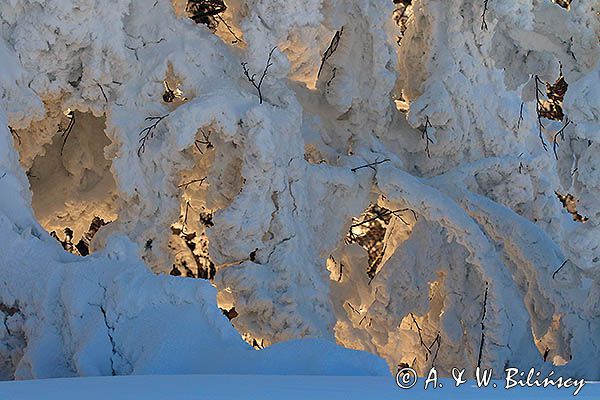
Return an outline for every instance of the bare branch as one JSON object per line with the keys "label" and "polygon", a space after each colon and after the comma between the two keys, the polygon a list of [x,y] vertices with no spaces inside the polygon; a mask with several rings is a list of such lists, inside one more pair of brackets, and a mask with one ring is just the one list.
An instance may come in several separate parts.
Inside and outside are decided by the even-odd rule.
{"label": "bare branch", "polygon": [[73,111],[69,111],[66,117],[70,120],[69,121],[67,128],[62,132],[63,141],[60,153],[62,157],[64,149],[64,148],[71,132],[74,126],[75,120],[74,112]]}
{"label": "bare branch", "polygon": [[208,177],[203,177],[205,178],[191,180],[191,181],[178,185],[178,188],[183,188],[184,190],[188,188],[191,184],[197,183],[199,182],[201,186],[207,178]]}
{"label": "bare branch", "polygon": [[379,161],[376,160],[375,162],[367,164],[357,167],[351,169],[352,172],[356,172],[358,170],[365,168],[370,168],[375,171],[377,170],[373,167],[375,166],[386,162],[388,162],[391,160],[386,158],[385,160]]}
{"label": "bare branch", "polygon": [[144,119],[147,121],[155,121],[151,125],[143,129],[139,134],[139,147],[137,153],[139,158],[145,151],[147,141],[154,136],[154,132],[158,124],[164,119],[170,115],[166,114],[162,116],[151,116]]}
{"label": "bare branch", "polygon": [[436,336],[429,346],[425,344],[422,334],[422,330],[417,322],[415,316],[411,311],[410,315],[413,321],[413,322],[417,329],[418,337],[419,335],[420,345],[426,350],[425,356],[425,360],[428,361],[431,354],[432,356],[432,349],[435,343],[439,344],[436,349],[435,353],[433,353],[432,364],[434,363],[440,348],[441,342],[441,336],[439,331]]}
{"label": "bare branch", "polygon": [[259,96],[259,103],[261,104],[263,103],[262,86],[263,81],[267,74],[269,68],[273,65],[271,61],[273,53],[278,46],[274,46],[269,53],[266,65],[258,82],[256,80],[256,74],[251,75],[247,67],[248,63],[244,62],[241,63],[243,70],[244,74],[247,78],[250,83],[255,87]]}
{"label": "bare branch", "polygon": [[481,30],[488,30],[488,27],[486,19],[486,15],[488,8],[488,0],[484,0],[484,6],[483,11],[481,17],[482,19]]}
{"label": "bare branch", "polygon": [[543,129],[545,128],[542,122],[543,104],[540,96],[544,96],[544,93],[540,90],[539,84],[545,85],[545,83],[540,79],[538,75],[534,75],[535,83],[536,107],[539,132],[539,137],[546,152],[548,149],[547,145],[543,137]]}
{"label": "bare branch", "polygon": [[484,322],[486,315],[487,310],[488,290],[488,282],[486,282],[485,292],[484,296],[483,309],[481,321],[481,337],[479,350],[477,367],[481,367],[481,362],[484,344],[485,338],[485,326]]}
{"label": "bare branch", "polygon": [[427,115],[424,127],[422,133],[422,137],[426,142],[426,146],[425,150],[428,157],[429,158],[431,158],[430,148],[429,145],[434,143],[434,141],[430,138],[428,128],[432,128],[432,124],[431,124],[428,116]]}
{"label": "bare branch", "polygon": [[23,144],[20,136],[12,127],[8,126],[8,128],[12,136],[16,139],[17,139],[19,145]]}
{"label": "bare branch", "polygon": [[210,130],[208,135],[205,133],[203,129],[199,129],[202,135],[204,140],[195,140],[194,144],[198,151],[202,154],[204,154],[204,153],[200,147],[200,145],[205,145],[207,150],[214,148],[214,146],[210,140],[210,134],[211,134]]}
{"label": "bare branch", "polygon": [[340,30],[336,32],[330,44],[326,50],[323,54],[317,76],[318,80],[325,62],[330,58],[337,49],[342,35],[344,27],[342,26]]}
{"label": "bare branch", "polygon": [[327,81],[326,86],[329,87],[335,78],[336,76],[337,71],[337,67],[334,67],[332,70],[332,74],[331,78]]}
{"label": "bare branch", "polygon": [[416,219],[416,214],[413,209],[403,208],[405,209],[393,210],[387,210],[381,213],[377,213],[377,215],[371,218],[369,218],[358,223],[351,225],[351,228],[353,228],[367,224],[376,220],[384,218],[386,216],[391,214],[399,218],[405,225],[409,226],[410,224],[405,221],[402,217],[400,213],[406,211],[411,211]]}
{"label": "bare branch", "polygon": [[558,157],[557,150],[559,146],[557,140],[558,136],[560,136],[563,141],[565,140],[564,133],[565,129],[570,125],[572,121],[570,121],[568,117],[567,118],[566,116],[564,125],[562,126],[560,130],[555,133],[553,140],[553,150],[556,160],[558,160]]}
{"label": "bare branch", "polygon": [[188,213],[190,209],[194,211],[196,211],[191,205],[189,201],[186,201],[186,207],[184,212],[182,228],[181,230],[183,234],[184,233],[187,226],[188,214]]}
{"label": "bare branch", "polygon": [[552,279],[555,279],[556,274],[567,264],[568,260],[565,260],[560,266],[557,270],[556,269],[552,275]]}
{"label": "bare branch", "polygon": [[224,24],[227,29],[235,39],[235,40],[230,43],[235,44],[239,42],[244,43],[243,40],[238,37],[232,29],[232,27],[222,18],[220,14],[218,14],[214,17],[218,20]]}
{"label": "bare branch", "polygon": [[96,83],[100,90],[104,98],[106,103],[108,103],[108,99],[103,88],[103,87],[98,81],[94,80],[95,84]]}

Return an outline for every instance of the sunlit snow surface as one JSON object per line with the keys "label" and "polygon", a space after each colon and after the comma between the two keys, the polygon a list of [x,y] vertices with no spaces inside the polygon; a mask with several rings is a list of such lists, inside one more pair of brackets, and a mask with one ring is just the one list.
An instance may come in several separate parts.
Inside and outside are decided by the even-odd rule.
{"label": "sunlit snow surface", "polygon": [[408,399],[533,399],[600,399],[600,384],[589,382],[577,396],[573,398],[571,389],[540,389],[522,388],[506,390],[501,388],[503,383],[498,381],[498,388],[479,389],[469,382],[455,389],[451,380],[441,380],[443,388],[423,390],[423,379],[412,389],[402,390],[396,386],[392,377],[301,376],[234,375],[181,375],[177,376],[137,376],[59,379],[4,382],[0,383],[0,400],[31,400],[35,399],[54,400],[128,400],[139,399],[148,400],[261,399],[308,399],[312,400],[325,399],[363,400]]}

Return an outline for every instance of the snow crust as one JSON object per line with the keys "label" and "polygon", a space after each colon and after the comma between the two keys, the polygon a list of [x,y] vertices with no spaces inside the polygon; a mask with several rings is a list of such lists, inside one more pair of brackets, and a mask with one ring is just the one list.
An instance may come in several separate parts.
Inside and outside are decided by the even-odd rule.
{"label": "snow crust", "polygon": [[[375,398],[382,400],[390,400],[408,396],[417,396],[422,399],[480,399],[489,400],[517,398],[523,400],[573,398],[569,388],[528,388],[516,387],[505,391],[502,381],[495,381],[486,388],[478,388],[474,382],[470,381],[456,388],[451,379],[439,379],[441,386],[434,388],[430,385],[426,391],[422,382],[410,389],[402,390],[395,386],[392,379],[387,377],[309,376],[261,376],[185,375],[183,376],[143,376],[57,379],[20,382],[0,382],[0,391],[13,400],[27,400],[41,398],[48,400],[78,400],[84,397],[91,400],[110,398],[117,400],[143,397],[148,400],[162,400],[171,398],[200,400],[209,399],[215,400],[226,399],[304,399],[308,396],[314,400]],[[599,383],[588,383],[576,398],[581,399],[596,399],[600,390]],[[493,388],[492,384],[496,382],[497,388]]]}

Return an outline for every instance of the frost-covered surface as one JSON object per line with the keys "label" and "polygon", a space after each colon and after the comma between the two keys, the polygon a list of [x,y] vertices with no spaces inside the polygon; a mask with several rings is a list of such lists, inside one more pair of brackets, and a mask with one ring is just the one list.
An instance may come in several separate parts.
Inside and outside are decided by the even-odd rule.
{"label": "frost-covered surface", "polygon": [[[388,400],[417,397],[425,400],[442,398],[450,400],[482,399],[489,400],[504,399],[535,400],[541,398],[552,400],[572,398],[571,389],[541,388],[526,388],[516,387],[505,391],[502,381],[495,381],[497,387],[479,388],[471,381],[456,388],[451,380],[446,379],[440,380],[442,386],[434,389],[431,385],[426,391],[421,384],[407,390],[400,390],[389,377],[307,376],[253,376],[187,375],[185,376],[156,376],[112,377],[39,380],[23,382],[0,382],[0,392],[12,400],[28,400],[35,399],[56,400],[103,400],[107,398],[118,400],[140,398],[147,400],[187,399],[202,400],[206,399],[217,400],[243,399],[248,400],[302,400],[308,397],[317,400],[355,400],[369,399]],[[597,399],[600,392],[600,384],[588,383],[575,399]]]}
{"label": "frost-covered surface", "polygon": [[[0,301],[5,320],[0,367],[4,378],[164,372],[222,372],[238,358],[249,359],[243,368],[269,369],[238,336],[266,344],[303,337],[319,337],[383,356],[392,370],[401,362],[425,372],[433,362],[446,374],[453,367],[549,367],[591,379],[600,377],[600,122],[600,65],[598,7],[596,0],[574,0],[569,10],[542,0],[497,0],[486,2],[487,30],[482,28],[483,0],[414,0],[407,30],[398,46],[392,3],[378,0],[283,1],[273,0],[231,1],[224,17],[241,39],[236,42],[222,24],[216,34],[182,15],[182,1],[80,0],[10,0],[0,3],[0,142],[0,277]],[[391,210],[408,209],[404,219],[395,218],[385,232],[383,257],[373,280],[369,280],[366,251],[343,241],[353,220],[372,202]],[[551,142],[560,125],[545,121],[545,152],[537,131],[534,74],[549,82],[557,77],[560,63],[569,86],[563,108],[571,122],[554,158]],[[158,276],[149,272],[168,273],[183,247],[171,241],[173,223],[200,234],[216,270],[214,291],[208,282]],[[111,221],[92,241],[93,255],[82,259],[65,253],[45,231],[70,226],[79,238],[95,215]],[[590,219],[586,223],[574,222],[553,192],[575,195],[578,211]],[[259,77],[275,45],[262,89],[263,104],[243,73],[242,62]],[[153,123],[145,118],[161,116],[152,135],[141,149],[139,132]],[[61,153],[67,110],[75,110],[75,125]],[[174,103],[163,102],[164,80],[183,93]],[[217,308],[215,298],[222,309],[236,308],[235,332]],[[337,33],[339,42],[323,63],[321,57]],[[371,358],[364,372],[381,370]],[[394,101],[401,98],[407,113],[398,110]],[[210,225],[200,219],[204,212],[213,216]],[[340,356],[351,370],[356,360]],[[355,168],[381,160],[374,168]]]}

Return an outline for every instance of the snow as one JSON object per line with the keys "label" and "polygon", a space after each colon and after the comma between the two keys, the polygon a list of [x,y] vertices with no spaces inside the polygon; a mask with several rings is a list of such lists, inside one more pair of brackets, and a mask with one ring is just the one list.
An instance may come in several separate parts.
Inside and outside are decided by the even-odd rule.
{"label": "snow", "polygon": [[[170,399],[183,400],[218,400],[222,399],[269,400],[283,399],[287,400],[304,399],[324,400],[343,399],[350,400],[375,399],[382,400],[404,398],[408,396],[425,400],[442,398],[450,400],[467,399],[495,400],[506,399],[533,400],[541,398],[548,399],[596,399],[600,394],[600,384],[588,383],[576,397],[572,397],[571,389],[541,388],[512,388],[508,390],[503,389],[501,381],[493,381],[488,388],[479,388],[472,382],[468,382],[456,388],[450,380],[440,380],[442,387],[434,388],[430,386],[426,391],[422,385],[404,390],[398,388],[391,377],[374,377],[275,375],[181,375],[179,376],[143,376],[58,379],[0,383],[0,393],[5,398],[12,400],[82,400],[128,399],[162,400]],[[493,383],[498,384],[497,388],[492,388]]]}

